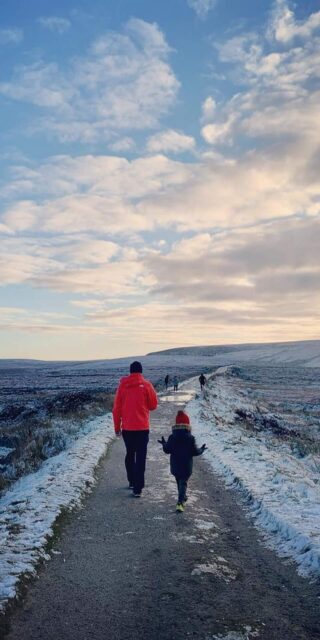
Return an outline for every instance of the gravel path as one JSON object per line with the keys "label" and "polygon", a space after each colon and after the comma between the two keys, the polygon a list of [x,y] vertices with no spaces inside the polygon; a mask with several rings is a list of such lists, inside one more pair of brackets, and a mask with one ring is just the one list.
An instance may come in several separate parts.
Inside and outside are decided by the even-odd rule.
{"label": "gravel path", "polygon": [[293,565],[283,562],[271,551],[265,549],[239,501],[239,494],[225,489],[222,481],[215,476],[204,459],[196,459],[189,489],[189,500],[184,514],[175,514],[176,492],[175,483],[169,472],[169,457],[163,454],[157,438],[168,433],[178,407],[183,406],[187,398],[180,393],[174,397],[170,394],[161,401],[159,409],[153,414],[147,466],[147,486],[141,499],[133,499],[127,489],[123,463],[124,447],[122,441],[116,440],[99,468],[97,485],[80,510],[71,514],[64,519],[58,539],[54,542],[51,561],[40,569],[38,579],[29,585],[23,601],[7,621],[7,640],[183,640],[188,638],[238,640],[320,640],[319,608],[320,587],[298,576]]}

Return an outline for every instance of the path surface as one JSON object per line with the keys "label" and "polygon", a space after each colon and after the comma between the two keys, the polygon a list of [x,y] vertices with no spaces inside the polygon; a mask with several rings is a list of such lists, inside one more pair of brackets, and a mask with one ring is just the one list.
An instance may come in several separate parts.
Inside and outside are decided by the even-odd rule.
{"label": "path surface", "polygon": [[65,518],[58,540],[54,543],[52,560],[40,570],[39,578],[30,585],[21,605],[11,617],[8,640],[184,640],[188,638],[238,640],[257,638],[264,640],[320,640],[319,612],[320,596],[319,587],[298,576],[293,565],[283,562],[271,551],[265,549],[239,501],[239,494],[225,489],[222,481],[215,476],[204,459],[196,459],[189,492],[190,496],[185,514],[175,514],[176,491],[174,479],[169,475],[169,457],[162,453],[157,437],[168,434],[167,425],[172,424],[179,404],[184,404],[187,397],[180,393],[173,399],[170,395],[161,402],[158,410],[153,414],[147,473],[147,486],[141,499],[133,499],[127,489],[123,463],[124,449],[122,441],[116,440],[99,468],[97,485],[80,510]]}

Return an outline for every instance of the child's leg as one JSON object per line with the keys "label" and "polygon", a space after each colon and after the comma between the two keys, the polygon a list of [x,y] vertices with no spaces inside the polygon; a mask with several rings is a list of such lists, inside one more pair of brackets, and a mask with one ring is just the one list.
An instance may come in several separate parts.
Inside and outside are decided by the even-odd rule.
{"label": "child's leg", "polygon": [[181,496],[183,493],[183,491],[181,495],[181,484],[182,481],[180,477],[175,476],[176,481],[177,485],[178,493],[178,503],[181,503],[182,501]]}
{"label": "child's leg", "polygon": [[180,503],[186,502],[187,479],[183,478],[179,478],[179,479],[177,482],[178,486],[178,490],[179,494],[178,501]]}

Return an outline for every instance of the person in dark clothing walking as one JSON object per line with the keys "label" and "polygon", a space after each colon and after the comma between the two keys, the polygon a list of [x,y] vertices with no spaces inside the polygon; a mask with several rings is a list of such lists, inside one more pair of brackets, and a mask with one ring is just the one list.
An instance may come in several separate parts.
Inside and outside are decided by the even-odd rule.
{"label": "person in dark clothing walking", "polygon": [[179,410],[176,417],[176,423],[172,428],[172,432],[167,441],[162,437],[158,442],[162,444],[163,450],[166,454],[170,454],[170,468],[172,475],[174,475],[177,483],[178,493],[178,502],[176,506],[177,512],[183,512],[187,496],[186,494],[188,481],[192,473],[193,465],[193,457],[201,455],[207,447],[204,443],[199,449],[196,445],[195,439],[191,432],[190,420],[188,416],[184,411]]}
{"label": "person in dark clothing walking", "polygon": [[130,375],[122,378],[116,393],[113,409],[113,413],[114,427],[116,435],[122,435],[126,448],[125,463],[129,485],[133,490],[134,497],[140,497],[144,484],[144,479],[148,441],[149,439],[149,412],[157,408],[157,396],[154,388],[152,384],[142,376],[142,366],[140,362],[136,361],[130,365]]}
{"label": "person in dark clothing walking", "polygon": [[164,382],[165,380],[165,384],[166,390],[168,389],[169,379],[169,375],[168,373],[165,377]]}
{"label": "person in dark clothing walking", "polygon": [[173,392],[178,391],[178,380],[177,376],[174,376],[173,381],[173,389],[175,391]]}
{"label": "person in dark clothing walking", "polygon": [[202,390],[203,388],[206,383],[206,378],[202,372],[201,375],[199,377],[200,389]]}

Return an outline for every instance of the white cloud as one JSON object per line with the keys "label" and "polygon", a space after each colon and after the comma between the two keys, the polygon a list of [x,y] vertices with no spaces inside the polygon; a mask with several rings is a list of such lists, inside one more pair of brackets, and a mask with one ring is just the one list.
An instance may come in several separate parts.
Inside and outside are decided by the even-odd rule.
{"label": "white cloud", "polygon": [[41,63],[34,63],[34,64],[17,68],[15,72],[15,77],[13,81],[0,83],[0,93],[11,99],[32,104],[39,107],[58,110],[62,114],[71,110],[69,105],[75,97],[75,90],[67,78],[62,75],[55,63],[45,65]]}
{"label": "white cloud", "polygon": [[[310,30],[310,37],[304,47],[292,45],[285,47],[275,39],[270,39],[270,27],[264,34],[248,33],[238,35],[222,43],[215,45],[220,61],[227,64],[232,78],[242,88],[229,99],[217,105],[211,116],[206,118],[202,133],[205,140],[210,145],[229,146],[241,144],[246,138],[246,144],[254,150],[259,146],[264,145],[263,157],[274,155],[275,165],[277,155],[287,157],[289,152],[292,157],[286,164],[296,165],[299,158],[300,165],[310,165],[317,152],[316,147],[319,141],[320,125],[316,113],[316,105],[319,99],[317,87],[320,74],[320,38],[312,33],[311,25],[315,26],[315,19],[311,16],[298,26]],[[288,5],[283,1],[276,3],[276,11],[283,10]],[[283,146],[271,149],[277,140]],[[293,24],[298,25],[291,11]]]}
{"label": "white cloud", "polygon": [[0,83],[0,93],[11,99],[33,104],[47,113],[34,120],[29,132],[42,131],[58,137],[62,142],[77,140],[85,142],[110,141],[117,131],[148,129],[158,126],[160,119],[174,103],[179,87],[179,83],[167,61],[170,50],[163,34],[156,24],[150,24],[138,19],[131,19],[125,27],[124,33],[110,32],[93,43],[86,55],[69,61],[64,69],[53,63],[38,62],[31,65],[16,67],[12,80]]}
{"label": "white cloud", "polygon": [[38,208],[36,204],[32,201],[25,200],[20,200],[11,207],[5,216],[6,223],[6,227],[11,230],[11,232],[19,231],[23,231],[33,227],[37,220]]}
{"label": "white cloud", "polygon": [[119,139],[115,142],[109,145],[110,149],[116,152],[121,152],[129,151],[133,149],[135,145],[133,138],[129,137],[125,137]]}
{"label": "white cloud", "polygon": [[176,130],[168,129],[168,130],[160,132],[150,137],[147,142],[147,150],[152,153],[166,152],[170,152],[176,153],[193,150],[195,146],[195,142],[194,138]]}
{"label": "white cloud", "polygon": [[65,156],[58,156],[36,169],[28,167],[17,167],[13,183],[8,187],[7,192],[20,197],[27,194],[27,198],[8,207],[3,217],[3,222],[9,230],[37,229],[43,231],[66,233],[75,233],[93,230],[97,232],[126,234],[152,228],[155,224],[154,218],[139,211],[137,202],[147,196],[168,190],[171,186],[185,183],[193,170],[190,166],[159,155],[130,161],[123,158],[111,156],[83,156],[76,158]]}
{"label": "white cloud", "polygon": [[71,24],[70,20],[56,16],[49,16],[45,17],[41,17],[37,20],[43,27],[59,34],[63,34],[70,28]]}
{"label": "white cloud", "polygon": [[163,34],[156,23],[150,23],[141,19],[131,18],[128,22],[126,27],[128,32],[137,43],[142,45],[143,49],[151,56],[165,55],[171,50]]}
{"label": "white cloud", "polygon": [[0,29],[0,45],[3,44],[19,44],[23,39],[23,32],[21,29],[13,28],[8,28],[6,29]]}
{"label": "white cloud", "polygon": [[[320,238],[320,219],[296,220],[292,219],[226,233],[214,234],[202,234],[179,241],[166,253],[157,252],[146,256],[144,260],[157,284],[152,287],[154,297],[164,298],[168,305],[171,300],[180,305],[194,305],[192,315],[209,320],[211,313],[212,322],[219,319],[229,323],[242,323],[254,326],[262,322],[266,324],[287,323],[291,318],[302,315],[315,329],[320,308],[320,266],[318,256],[318,249]],[[313,299],[310,305],[310,291],[313,291]]]}
{"label": "white cloud", "polygon": [[12,284],[20,284],[29,281],[38,274],[40,276],[50,268],[58,268],[60,264],[38,254],[36,250],[33,252],[29,253],[27,243],[17,242],[13,241],[11,242],[2,242],[2,254],[0,260],[0,276],[1,286]]}
{"label": "white cloud", "polygon": [[67,265],[79,266],[90,265],[91,267],[95,265],[106,265],[114,258],[121,253],[121,247],[114,242],[106,240],[102,240],[88,237],[78,238],[68,238],[64,241],[60,242],[58,246],[52,247],[52,252],[56,260],[58,258]]}
{"label": "white cloud", "polygon": [[314,13],[304,20],[299,21],[295,19],[294,11],[291,9],[287,0],[276,0],[270,23],[268,32],[269,36],[274,38],[279,42],[286,44],[295,38],[307,39],[311,37],[314,31],[320,29],[320,11]]}
{"label": "white cloud", "polygon": [[215,123],[211,123],[204,126],[201,130],[201,134],[205,141],[209,144],[223,143],[227,142],[232,139],[233,125],[236,119],[236,115],[231,115],[225,122]]}
{"label": "white cloud", "polygon": [[204,19],[206,18],[209,11],[213,9],[216,5],[217,4],[217,0],[187,0],[187,2],[190,8],[194,9],[199,18]]}
{"label": "white cloud", "polygon": [[46,288],[61,292],[79,293],[93,295],[104,295],[106,299],[134,295],[138,290],[142,293],[149,285],[148,275],[144,273],[143,266],[135,251],[107,240],[99,240],[91,234],[60,238],[56,235],[53,239],[43,240],[40,244],[36,238],[21,237],[9,238],[2,240],[2,249],[0,263],[0,276],[1,286],[24,283],[37,288]]}
{"label": "white cloud", "polygon": [[205,100],[202,105],[202,119],[205,123],[208,120],[212,119],[215,113],[216,109],[216,102],[212,96],[208,96]]}

